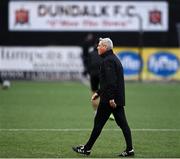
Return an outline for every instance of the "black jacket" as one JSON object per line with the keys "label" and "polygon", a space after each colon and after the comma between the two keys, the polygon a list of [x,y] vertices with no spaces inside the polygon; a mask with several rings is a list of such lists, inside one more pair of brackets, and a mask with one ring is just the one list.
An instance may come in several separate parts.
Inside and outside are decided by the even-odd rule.
{"label": "black jacket", "polygon": [[110,99],[114,99],[117,105],[120,106],[125,106],[125,89],[124,78],[123,69],[122,65],[120,61],[117,57],[113,52],[114,51],[110,50],[101,55],[102,59],[103,58],[100,68],[100,90],[97,91],[97,92],[100,96],[101,102],[109,102]]}

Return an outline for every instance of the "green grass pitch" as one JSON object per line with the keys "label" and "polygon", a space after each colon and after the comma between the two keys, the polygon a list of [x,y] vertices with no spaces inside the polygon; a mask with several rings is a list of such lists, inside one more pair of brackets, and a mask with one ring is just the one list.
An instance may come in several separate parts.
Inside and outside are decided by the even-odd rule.
{"label": "green grass pitch", "polygon": [[[93,112],[90,101],[90,91],[88,87],[76,82],[24,82],[12,82],[12,87],[8,90],[4,90],[0,89],[0,158],[84,158],[84,157],[72,151],[72,146],[85,143],[90,135],[93,124]],[[126,112],[128,121],[132,131],[133,141],[136,154],[134,158],[176,158],[180,157],[180,83],[174,83],[160,84],[156,83],[126,83]],[[92,149],[91,158],[115,158],[125,147],[124,139],[120,130],[117,126],[114,121],[108,121],[105,126],[100,136]]]}

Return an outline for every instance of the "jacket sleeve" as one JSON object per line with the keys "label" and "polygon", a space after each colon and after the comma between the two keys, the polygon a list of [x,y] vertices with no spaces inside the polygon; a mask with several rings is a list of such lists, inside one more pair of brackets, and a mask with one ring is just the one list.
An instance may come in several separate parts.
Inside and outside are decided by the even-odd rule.
{"label": "jacket sleeve", "polygon": [[105,62],[105,69],[104,67],[105,73],[105,79],[104,79],[106,82],[106,93],[108,96],[109,100],[111,99],[115,99],[116,90],[117,88],[116,89],[117,85],[116,87],[117,79],[117,77],[115,63],[112,61],[109,60]]}

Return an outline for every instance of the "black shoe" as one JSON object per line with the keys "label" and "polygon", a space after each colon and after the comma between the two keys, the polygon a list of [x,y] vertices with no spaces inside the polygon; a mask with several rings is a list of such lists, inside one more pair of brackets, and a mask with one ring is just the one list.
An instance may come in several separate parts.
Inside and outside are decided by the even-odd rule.
{"label": "black shoe", "polygon": [[133,149],[129,151],[127,150],[123,151],[119,156],[121,157],[125,157],[134,156],[135,154]]}
{"label": "black shoe", "polygon": [[78,153],[86,155],[90,155],[91,151],[92,150],[86,150],[84,147],[84,145],[79,145],[81,146],[73,147],[72,148],[73,150]]}

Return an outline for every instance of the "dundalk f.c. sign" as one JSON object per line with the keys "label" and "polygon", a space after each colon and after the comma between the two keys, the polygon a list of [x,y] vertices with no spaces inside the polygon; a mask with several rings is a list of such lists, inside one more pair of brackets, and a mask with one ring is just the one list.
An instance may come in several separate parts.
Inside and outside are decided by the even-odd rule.
{"label": "dundalk f.c. sign", "polygon": [[149,1],[143,2],[127,1],[129,2],[107,1],[104,2],[100,1],[91,1],[87,2],[81,1],[9,1],[9,30],[14,31],[138,31],[140,26],[139,17],[142,19],[142,27],[143,31],[168,31],[168,3],[160,1],[155,2]]}

